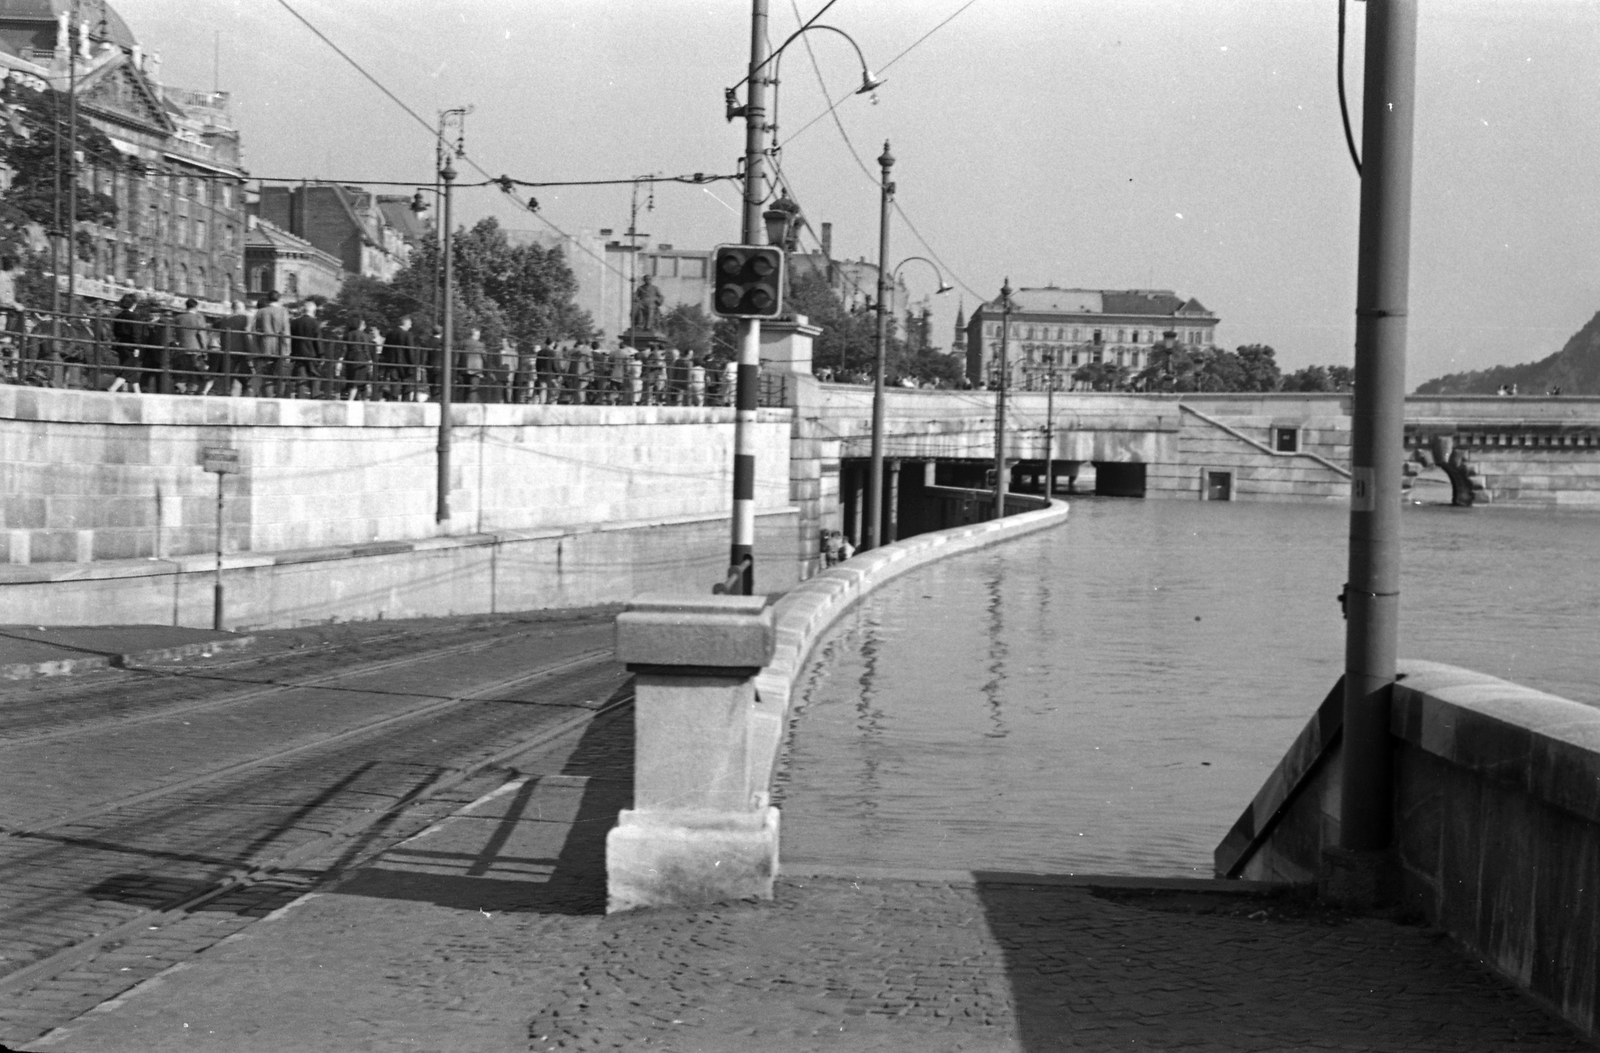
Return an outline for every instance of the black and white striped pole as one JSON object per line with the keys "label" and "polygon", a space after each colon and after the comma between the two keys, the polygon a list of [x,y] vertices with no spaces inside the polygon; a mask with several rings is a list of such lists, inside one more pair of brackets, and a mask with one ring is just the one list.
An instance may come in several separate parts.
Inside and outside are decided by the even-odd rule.
{"label": "black and white striped pole", "polygon": [[[754,590],[755,492],[754,428],[758,401],[761,319],[745,316],[741,318],[735,408],[732,533],[727,591],[750,596]],[[765,160],[768,8],[767,0],[752,0],[750,65],[743,113],[746,123],[745,171],[741,239],[746,247],[762,244],[764,229],[762,207],[765,194],[763,174]],[[718,291],[720,295],[727,274],[721,272],[725,259],[719,255]]]}

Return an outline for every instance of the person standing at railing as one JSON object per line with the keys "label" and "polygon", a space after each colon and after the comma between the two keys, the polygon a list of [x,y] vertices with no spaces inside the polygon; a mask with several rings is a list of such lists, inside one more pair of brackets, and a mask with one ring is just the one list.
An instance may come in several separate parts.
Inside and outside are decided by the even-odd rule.
{"label": "person standing at railing", "polygon": [[686,354],[670,348],[667,352],[667,365],[668,405],[679,406],[687,404],[690,364]]}
{"label": "person standing at railing", "polygon": [[526,404],[536,400],[537,346],[531,341],[522,338],[515,343],[511,401],[517,404]]}
{"label": "person standing at railing", "polygon": [[590,397],[589,390],[593,376],[593,356],[591,350],[580,341],[572,347],[570,363],[572,388],[572,402],[579,405],[586,404]]}
{"label": "person standing at railing", "polygon": [[404,315],[395,327],[385,334],[383,346],[378,358],[381,395],[386,400],[402,400],[406,398],[416,365],[416,335],[413,330],[413,318],[409,315]]}
{"label": "person standing at railing", "polygon": [[414,378],[418,401],[426,401],[430,396],[437,399],[440,392],[440,368],[443,358],[443,331],[441,326],[436,325],[430,334],[422,338],[414,349]]}
{"label": "person standing at railing", "polygon": [[258,350],[262,360],[259,372],[263,379],[262,394],[267,397],[288,397],[288,386],[290,377],[289,342],[290,320],[287,308],[279,302],[279,292],[272,291],[267,294],[265,304],[257,310],[254,323]]}
{"label": "person standing at railing", "polygon": [[239,395],[253,395],[255,382],[253,365],[254,351],[251,331],[253,318],[242,301],[232,301],[230,314],[219,323],[219,333],[221,344],[220,367],[222,394],[234,395],[234,384],[237,379]]}
{"label": "person standing at railing", "polygon": [[138,301],[136,294],[124,294],[118,304],[119,310],[112,319],[111,328],[116,354],[123,371],[120,375],[126,385],[136,391],[140,389],[142,378],[140,370],[142,355],[141,346],[142,328],[136,309]]}
{"label": "person standing at railing", "polygon": [[685,353],[685,359],[688,364],[688,405],[702,407],[706,404],[706,371],[704,367],[696,358],[692,350]]}
{"label": "person standing at railing", "polygon": [[373,397],[372,384],[379,351],[374,332],[367,324],[363,316],[354,316],[346,335],[347,344],[344,364],[346,380],[349,386],[349,396],[351,400],[361,399],[365,400]]}
{"label": "person standing at railing", "polygon": [[176,316],[174,323],[174,335],[178,350],[176,368],[181,371],[183,379],[181,389],[193,394],[200,393],[209,336],[209,323],[198,310],[198,301],[192,297],[185,300],[184,311]]}
{"label": "person standing at railing", "polygon": [[325,371],[323,340],[323,324],[317,316],[317,303],[313,300],[304,300],[290,323],[292,368],[291,375],[295,380],[294,397],[319,398],[323,393],[322,377]]}
{"label": "person standing at railing", "polygon": [[0,341],[4,341],[3,351],[5,358],[3,372],[6,377],[18,376],[19,371],[21,336],[21,306],[17,298],[16,282],[18,260],[13,254],[0,255]]}
{"label": "person standing at railing", "polygon": [[724,361],[722,369],[722,391],[721,406],[734,406],[736,401],[737,375],[737,363],[733,358],[729,358]]}
{"label": "person standing at railing", "polygon": [[456,378],[459,391],[458,399],[462,403],[487,401],[483,390],[485,349],[479,328],[472,327],[461,351],[457,353],[458,368]]}

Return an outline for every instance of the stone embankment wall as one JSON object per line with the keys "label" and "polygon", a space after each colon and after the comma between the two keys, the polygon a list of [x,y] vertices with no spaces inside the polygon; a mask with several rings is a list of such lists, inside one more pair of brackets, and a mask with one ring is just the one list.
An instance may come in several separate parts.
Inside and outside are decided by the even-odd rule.
{"label": "stone embankment wall", "polygon": [[[224,479],[224,568],[231,626],[265,626],[344,618],[460,613],[620,601],[646,589],[708,586],[723,576],[731,501],[733,410],[714,408],[467,405],[455,407],[449,524],[435,523],[437,404],[207,398],[0,387],[0,535],[8,562],[0,565],[0,620],[58,624],[129,621],[209,625],[218,478],[200,467],[205,447],[237,448],[243,470]],[[778,591],[798,581],[796,513],[789,500],[791,410],[762,410],[756,429],[759,588]]]}
{"label": "stone embankment wall", "polygon": [[[1182,413],[1174,460],[1147,468],[1147,496],[1156,497],[1205,498],[1209,480],[1218,475],[1227,476],[1228,500],[1291,501],[1348,497],[1351,434],[1348,396],[1281,394],[1238,395],[1185,395],[1177,404]],[[1292,432],[1293,451],[1277,449],[1282,432]]]}
{"label": "stone embankment wall", "polygon": [[1407,399],[1406,440],[1408,450],[1428,448],[1434,435],[1451,437],[1455,449],[1466,457],[1469,472],[1481,486],[1480,499],[1502,504],[1600,508],[1600,397],[1539,396],[1529,397],[1462,396],[1442,397],[1413,396]]}
{"label": "stone embankment wall", "polygon": [[[1589,1035],[1600,1034],[1600,846],[1600,709],[1466,670],[1430,662],[1402,662],[1391,713],[1394,802],[1393,874],[1402,900]],[[1341,688],[1334,689],[1215,854],[1218,876],[1306,883],[1327,876],[1326,852],[1339,841]]]}

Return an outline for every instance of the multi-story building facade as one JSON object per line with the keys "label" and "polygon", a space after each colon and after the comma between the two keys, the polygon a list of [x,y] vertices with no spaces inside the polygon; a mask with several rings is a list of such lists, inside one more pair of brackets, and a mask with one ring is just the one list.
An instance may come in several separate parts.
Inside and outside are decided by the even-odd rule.
{"label": "multi-story building facade", "polygon": [[[1186,299],[1168,290],[1102,290],[1064,289],[1053,287],[1021,289],[1013,293],[1007,354],[1009,387],[1041,390],[1046,382],[1043,368],[1050,360],[1063,371],[1058,384],[1065,386],[1075,368],[1091,364],[1108,364],[1136,372],[1148,365],[1151,350],[1169,338],[1186,345],[1211,346],[1218,317],[1193,298]],[[997,362],[1001,339],[1002,313],[998,301],[981,304],[966,323],[967,376],[976,386],[991,386],[998,381]]]}
{"label": "multi-story building facade", "polygon": [[316,296],[331,299],[338,297],[347,273],[337,257],[259,217],[250,216],[245,243],[247,290],[252,300],[259,302],[268,292],[277,291],[285,301],[296,301]]}
{"label": "multi-story building facade", "polygon": [[55,91],[75,91],[78,119],[104,133],[116,151],[139,162],[135,166],[85,150],[75,167],[78,182],[115,200],[118,212],[113,224],[79,221],[78,237],[88,236],[88,260],[71,253],[76,271],[74,285],[80,295],[114,299],[129,291],[173,302],[192,296],[218,312],[242,291],[245,224],[240,137],[231,117],[228,94],[179,88],[161,83],[159,56],[145,53],[121,17],[107,4],[79,5],[82,22],[71,26],[72,0],[0,0],[0,45],[16,69],[18,61],[34,64]]}
{"label": "multi-story building facade", "polygon": [[309,183],[298,186],[273,185],[260,187],[256,212],[261,218],[339,259],[346,273],[388,281],[403,267],[411,251],[405,232],[390,223],[390,209],[385,209],[379,196],[360,187],[328,183]]}

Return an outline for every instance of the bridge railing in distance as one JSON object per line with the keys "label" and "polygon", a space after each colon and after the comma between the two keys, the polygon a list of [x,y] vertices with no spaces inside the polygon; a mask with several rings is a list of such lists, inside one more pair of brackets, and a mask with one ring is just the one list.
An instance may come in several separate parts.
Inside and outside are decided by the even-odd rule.
{"label": "bridge railing in distance", "polygon": [[1312,884],[1327,898],[1373,901],[1401,908],[1455,938],[1514,983],[1535,995],[1592,1038],[1600,1033],[1600,898],[1593,895],[1600,878],[1600,709],[1480,673],[1432,662],[1402,661],[1391,704],[1394,835],[1385,866],[1375,874],[1347,865],[1339,844],[1342,692],[1335,687],[1214,854],[1217,876]]}

